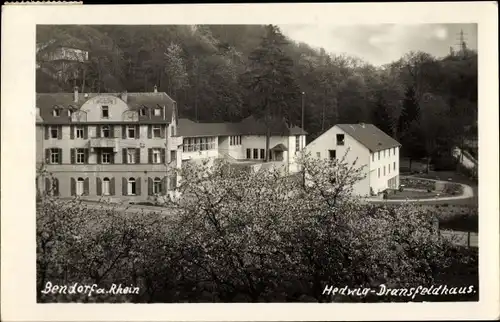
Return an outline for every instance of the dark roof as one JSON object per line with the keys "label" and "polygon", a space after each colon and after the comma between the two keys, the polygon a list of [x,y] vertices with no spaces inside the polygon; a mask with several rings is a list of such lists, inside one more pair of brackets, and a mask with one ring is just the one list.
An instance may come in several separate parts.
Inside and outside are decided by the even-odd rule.
{"label": "dark roof", "polygon": [[[121,93],[78,93],[78,102],[74,102],[74,93],[37,93],[36,98],[36,107],[40,109],[40,115],[44,123],[55,123],[62,124],[71,122],[67,112],[69,110],[76,110],[80,109],[82,105],[90,99],[102,95],[116,96],[119,99],[121,99]],[[131,110],[137,110],[143,107],[145,108],[166,107],[166,116],[165,120],[170,123],[175,106],[175,101],[169,97],[166,93],[162,92],[156,93],[127,93],[127,104]],[[163,121],[163,116],[156,116],[147,114],[146,116],[139,116],[139,122],[144,122],[151,121],[156,122]],[[52,114],[53,108],[59,108],[61,111],[61,115],[55,118]]]}
{"label": "dark roof", "polygon": [[276,151],[288,151],[287,147],[285,146],[281,143],[278,144],[272,148],[271,149],[271,150]]}
{"label": "dark roof", "polygon": [[238,123],[200,123],[187,119],[179,119],[178,130],[179,135],[185,137],[208,136],[219,136],[234,135],[238,135],[241,133],[238,129]]}
{"label": "dark roof", "polygon": [[376,152],[382,150],[388,149],[394,147],[401,146],[401,144],[390,136],[372,124],[338,124],[336,125],[349,135],[366,147],[372,152]]}
{"label": "dark roof", "polygon": [[[192,121],[188,119],[179,119],[179,134],[184,137],[207,136],[219,136],[242,135],[266,135],[266,125],[261,121],[252,116],[251,116],[239,122],[231,123],[201,123]],[[298,127],[289,127],[284,120],[273,120],[271,126],[271,135],[276,136],[306,135],[308,133]]]}

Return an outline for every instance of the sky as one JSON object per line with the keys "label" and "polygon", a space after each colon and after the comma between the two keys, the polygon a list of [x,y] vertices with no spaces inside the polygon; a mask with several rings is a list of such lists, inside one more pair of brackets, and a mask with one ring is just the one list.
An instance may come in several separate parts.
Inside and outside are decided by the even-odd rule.
{"label": "sky", "polygon": [[343,53],[359,57],[372,64],[379,66],[397,60],[410,51],[423,51],[438,57],[446,56],[450,51],[450,45],[458,49],[461,29],[463,31],[467,46],[471,49],[477,50],[477,24],[416,24],[412,25],[390,24],[364,25],[293,25],[278,25],[283,33],[296,42],[304,42],[314,48],[324,48],[326,52],[339,54]]}

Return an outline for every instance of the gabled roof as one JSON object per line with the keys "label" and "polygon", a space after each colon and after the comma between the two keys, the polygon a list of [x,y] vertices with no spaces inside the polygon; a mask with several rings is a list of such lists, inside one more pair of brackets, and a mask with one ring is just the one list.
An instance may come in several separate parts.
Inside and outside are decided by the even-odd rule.
{"label": "gabled roof", "polygon": [[[70,122],[70,118],[67,114],[67,110],[79,110],[88,100],[101,95],[115,96],[121,100],[121,93],[78,93],[78,102],[74,102],[74,93],[36,93],[36,107],[40,109],[40,115],[44,123],[61,123]],[[170,122],[175,105],[175,101],[169,97],[166,93],[162,92],[154,93],[127,93],[127,104],[130,110],[138,110],[144,108],[166,107],[165,121],[161,116],[161,121],[158,116],[144,117],[140,116],[138,120],[143,121],[149,120],[156,121]],[[52,114],[53,108],[57,108],[61,110],[61,116],[55,118]]]}
{"label": "gabled roof", "polygon": [[[219,136],[242,135],[266,135],[266,125],[261,121],[252,116],[243,119],[241,122],[229,123],[201,123],[186,119],[179,119],[179,135],[186,137],[207,136]],[[271,135],[276,136],[306,135],[308,133],[297,126],[289,127],[284,120],[273,120],[270,127],[271,129]]]}
{"label": "gabled roof", "polygon": [[401,144],[397,141],[374,125],[372,124],[336,124],[339,128],[359,142],[367,148],[372,152],[376,152],[382,150],[389,149],[389,148],[401,146]]}

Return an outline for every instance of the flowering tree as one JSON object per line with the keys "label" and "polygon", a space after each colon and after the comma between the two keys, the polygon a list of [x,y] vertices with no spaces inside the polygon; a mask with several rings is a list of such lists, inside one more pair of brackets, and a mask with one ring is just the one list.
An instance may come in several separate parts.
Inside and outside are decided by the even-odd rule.
{"label": "flowering tree", "polygon": [[167,202],[170,211],[168,215],[124,212],[111,207],[89,208],[76,200],[69,203],[46,197],[38,204],[37,223],[37,267],[39,290],[49,281],[62,284],[74,281],[107,285],[114,283],[132,284],[140,287],[141,292],[131,297],[101,296],[89,298],[42,296],[40,301],[69,301],[82,300],[152,302],[213,302],[360,301],[409,300],[401,297],[341,297],[324,294],[327,285],[355,287],[404,287],[427,286],[437,283],[456,283],[460,280],[450,278],[450,273],[471,277],[471,283],[477,285],[477,254],[465,253],[438,234],[432,222],[433,215],[409,205],[391,207],[366,204],[352,195],[352,186],[360,177],[360,168],[340,160],[314,160],[305,155],[299,162],[312,184],[305,185],[297,176],[283,176],[277,168],[255,172],[223,161],[183,165],[178,187],[181,197]]}

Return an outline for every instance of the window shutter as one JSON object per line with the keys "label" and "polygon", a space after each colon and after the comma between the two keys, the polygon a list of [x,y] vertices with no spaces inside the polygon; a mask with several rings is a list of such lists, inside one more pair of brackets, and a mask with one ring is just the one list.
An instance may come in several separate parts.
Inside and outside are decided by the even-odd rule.
{"label": "window shutter", "polygon": [[151,195],[149,196],[153,195],[153,182],[152,178],[148,178],[148,195]]}
{"label": "window shutter", "polygon": [[127,179],[123,177],[122,180],[122,195],[125,196],[127,195]]}
{"label": "window shutter", "polygon": [[102,195],[102,182],[100,178],[98,178],[100,177],[96,178],[96,193],[98,196]]}
{"label": "window shutter", "polygon": [[76,163],[75,160],[76,162],[75,157],[75,149],[73,148],[72,147],[70,151],[71,157],[71,164],[75,164]]}
{"label": "window shutter", "polygon": [[53,181],[52,185],[53,191],[53,195],[55,196],[59,196],[59,182],[57,178],[54,178]]}
{"label": "window shutter", "polygon": [[84,154],[85,159],[85,163],[88,164],[89,162],[89,150],[87,147],[85,150],[84,148],[84,152],[85,156]]}
{"label": "window shutter", "polygon": [[74,196],[76,195],[76,182],[75,178],[71,178],[70,186],[71,188],[71,195]]}
{"label": "window shutter", "polygon": [[50,149],[45,149],[45,155],[46,163],[50,163]]}
{"label": "window shutter", "polygon": [[70,128],[70,139],[74,139],[74,132],[75,128],[74,125],[71,125]]}
{"label": "window shutter", "polygon": [[96,137],[99,138],[101,137],[101,127],[102,126],[98,125],[96,127]]}
{"label": "window shutter", "polygon": [[50,194],[51,189],[51,185],[50,180],[49,178],[45,178],[45,194]]}
{"label": "window shutter", "polygon": [[149,148],[148,151],[148,163],[151,163],[149,164],[153,163],[153,152],[151,148]]}
{"label": "window shutter", "polygon": [[115,153],[112,151],[111,150],[110,157],[110,164],[114,164],[115,162]]}
{"label": "window shutter", "polygon": [[140,148],[136,148],[136,156],[135,154],[136,159],[136,163],[138,164],[142,163],[141,162]]}
{"label": "window shutter", "polygon": [[110,178],[109,189],[109,191],[110,195],[115,195],[115,181],[114,177],[112,178]]}
{"label": "window shutter", "polygon": [[127,156],[127,150],[128,149],[124,148],[122,150],[122,160],[123,158],[122,162],[123,164],[127,164],[128,163]]}
{"label": "window shutter", "polygon": [[89,194],[89,178],[85,178],[84,183],[84,195],[88,196]]}
{"label": "window shutter", "polygon": [[165,176],[162,180],[161,186],[161,190],[163,195],[166,195],[167,191],[167,177]]}
{"label": "window shutter", "polygon": [[58,126],[58,139],[62,139],[62,126]]}
{"label": "window shutter", "polygon": [[161,163],[164,164],[165,164],[165,148],[162,148],[160,152],[161,152]]}
{"label": "window shutter", "polygon": [[116,137],[115,134],[115,127],[116,126],[112,125],[110,127],[110,136],[111,138],[115,138]]}
{"label": "window shutter", "polygon": [[122,125],[122,139],[126,139],[127,138],[126,131],[126,125]]}
{"label": "window shutter", "polygon": [[148,125],[148,138],[151,139],[152,137],[152,125]]}
{"label": "window shutter", "polygon": [[161,125],[160,130],[161,134],[161,138],[165,138],[166,130],[165,126]]}
{"label": "window shutter", "polygon": [[135,138],[138,139],[140,138],[140,126],[138,125],[136,125]]}
{"label": "window shutter", "polygon": [[60,147],[58,150],[58,156],[59,164],[60,164],[64,163],[62,162],[63,160],[62,161],[63,155],[62,150]]}
{"label": "window shutter", "polygon": [[83,126],[84,135],[84,139],[88,139],[88,126]]}
{"label": "window shutter", "polygon": [[141,178],[139,177],[137,178],[136,179],[136,195],[139,195],[137,196],[141,195]]}
{"label": "window shutter", "polygon": [[49,138],[49,126],[46,126],[44,127],[45,131],[45,140],[48,140]]}

